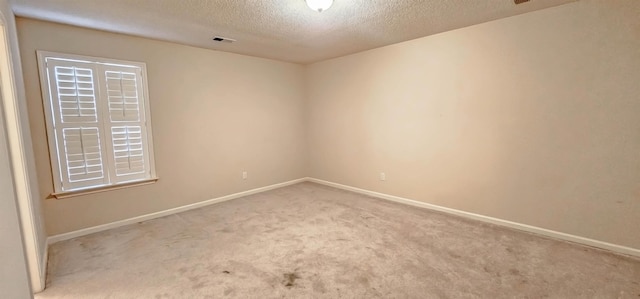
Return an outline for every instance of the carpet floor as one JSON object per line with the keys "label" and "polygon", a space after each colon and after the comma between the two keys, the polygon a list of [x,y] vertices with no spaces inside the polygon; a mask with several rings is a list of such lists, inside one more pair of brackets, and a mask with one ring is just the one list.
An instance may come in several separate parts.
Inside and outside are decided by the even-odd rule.
{"label": "carpet floor", "polygon": [[311,183],[302,183],[178,214],[56,243],[51,246],[47,289],[36,298],[389,298],[640,298],[640,260],[599,250],[365,196]]}

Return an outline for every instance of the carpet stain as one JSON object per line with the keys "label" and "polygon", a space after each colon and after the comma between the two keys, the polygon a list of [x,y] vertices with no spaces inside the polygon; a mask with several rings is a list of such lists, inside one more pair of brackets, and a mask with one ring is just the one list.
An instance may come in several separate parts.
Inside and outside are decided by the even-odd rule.
{"label": "carpet stain", "polygon": [[448,252],[449,256],[450,256],[455,259],[460,259],[462,256],[454,252]]}
{"label": "carpet stain", "polygon": [[369,279],[367,277],[361,276],[356,279],[356,281],[362,285],[363,285],[368,287],[369,285]]}
{"label": "carpet stain", "polygon": [[325,293],[327,292],[325,284],[321,281],[319,280],[317,280],[313,282],[312,287],[314,292],[319,293]]}
{"label": "carpet stain", "polygon": [[295,282],[296,280],[301,278],[297,273],[293,272],[294,273],[287,273],[283,274],[284,278],[284,285],[289,288],[293,287],[295,284]]}
{"label": "carpet stain", "polygon": [[230,274],[230,272],[226,270],[221,272],[225,274]]}

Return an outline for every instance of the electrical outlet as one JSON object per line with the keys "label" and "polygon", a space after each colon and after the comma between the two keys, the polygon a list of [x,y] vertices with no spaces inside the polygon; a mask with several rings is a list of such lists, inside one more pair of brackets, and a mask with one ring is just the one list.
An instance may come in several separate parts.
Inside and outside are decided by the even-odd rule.
{"label": "electrical outlet", "polygon": [[383,172],[381,172],[380,175],[380,179],[381,181],[385,181],[386,179],[386,174]]}
{"label": "electrical outlet", "polygon": [[243,171],[242,174],[242,179],[245,180],[247,179],[248,175],[247,171]]}

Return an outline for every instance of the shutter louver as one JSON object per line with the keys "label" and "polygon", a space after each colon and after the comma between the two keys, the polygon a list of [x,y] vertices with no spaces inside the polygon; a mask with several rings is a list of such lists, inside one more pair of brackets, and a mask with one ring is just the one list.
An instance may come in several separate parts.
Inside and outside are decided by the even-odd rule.
{"label": "shutter louver", "polygon": [[62,130],[63,134],[64,146],[66,156],[67,170],[68,177],[70,182],[75,182],[103,178],[104,174],[100,142],[99,131],[97,127],[89,128],[80,127],[82,128],[66,128]]}
{"label": "shutter louver", "polygon": [[101,128],[102,124],[98,106],[98,87],[95,67],[90,64],[77,61],[56,60],[47,62],[47,70],[50,78],[49,89],[51,93],[50,104],[53,114],[57,159],[57,169],[61,176],[61,190],[70,190],[103,185],[108,183],[108,177],[105,165],[105,152]]}
{"label": "shutter louver", "polygon": [[148,158],[148,150],[146,140],[146,124],[144,117],[142,98],[143,94],[140,69],[122,66],[107,65],[100,74],[104,76],[104,89],[102,93],[108,102],[108,112],[109,130],[113,163],[111,173],[116,183],[145,178],[149,176],[150,170]]}
{"label": "shutter louver", "polygon": [[144,151],[142,137],[142,128],[139,126],[124,126],[120,127],[112,127],[112,136],[115,165],[115,171],[117,176],[144,173],[145,171]]}
{"label": "shutter louver", "polygon": [[74,67],[69,67],[55,66],[56,85],[61,122],[64,123],[78,123],[97,122],[97,115],[95,91],[93,79],[93,73],[91,69]]}
{"label": "shutter louver", "polygon": [[112,122],[127,121],[133,121],[135,122],[140,120],[140,108],[137,82],[135,73],[126,72],[106,71],[105,73],[107,84],[107,92],[110,118]]}

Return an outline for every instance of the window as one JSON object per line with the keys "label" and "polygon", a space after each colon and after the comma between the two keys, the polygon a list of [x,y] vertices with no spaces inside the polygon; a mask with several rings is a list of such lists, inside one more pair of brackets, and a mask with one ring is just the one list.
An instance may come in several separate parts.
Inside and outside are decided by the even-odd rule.
{"label": "window", "polygon": [[59,193],[151,181],[155,179],[150,118],[147,89],[145,80],[146,68],[144,63],[131,62],[38,51],[40,73],[55,191]]}

